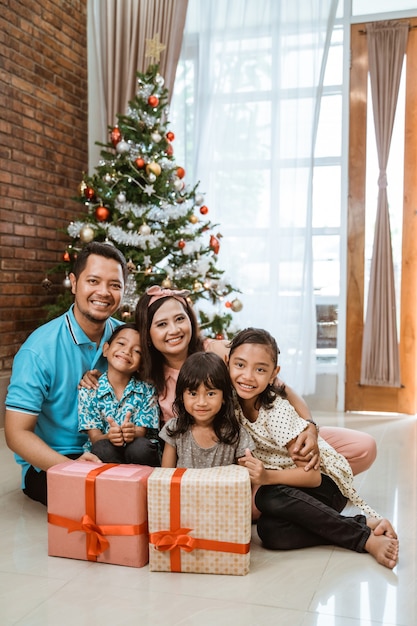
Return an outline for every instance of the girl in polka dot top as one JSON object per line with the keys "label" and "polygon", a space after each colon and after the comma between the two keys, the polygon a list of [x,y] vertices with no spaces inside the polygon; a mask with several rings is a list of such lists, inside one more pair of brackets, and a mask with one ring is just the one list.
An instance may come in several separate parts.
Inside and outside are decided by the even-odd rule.
{"label": "girl in polka dot top", "polygon": [[[285,390],[274,385],[279,371],[278,358],[279,350],[274,338],[265,330],[249,328],[238,333],[230,344],[229,369],[231,380],[237,396],[237,414],[241,423],[251,435],[256,447],[253,454],[249,449],[239,463],[247,467],[253,484],[256,489],[255,504],[261,514],[257,522],[257,530],[265,548],[284,550],[330,544],[361,552],[368,552],[381,564],[392,569],[396,565],[398,557],[398,538],[390,522],[371,509],[354,489],[352,471],[347,461],[319,436],[320,464],[315,468],[305,470],[308,461],[295,454],[294,447],[297,436],[308,426],[285,398]],[[348,502],[360,508],[363,513],[352,516],[340,515]]]}

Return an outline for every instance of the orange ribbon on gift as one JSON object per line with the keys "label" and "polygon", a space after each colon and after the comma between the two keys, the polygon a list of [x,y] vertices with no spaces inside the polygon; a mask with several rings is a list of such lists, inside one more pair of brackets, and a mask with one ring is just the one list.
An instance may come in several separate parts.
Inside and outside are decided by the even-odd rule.
{"label": "orange ribbon on gift", "polygon": [[193,529],[180,527],[181,517],[181,493],[180,486],[182,477],[187,468],[177,468],[174,472],[171,479],[170,494],[170,521],[171,529],[150,533],[149,540],[155,547],[158,551],[170,551],[171,571],[181,572],[181,551],[190,552],[196,549],[202,549],[214,551],[229,552],[239,554],[248,554],[250,547],[250,543],[244,544],[240,544],[229,542],[195,538],[188,535]]}
{"label": "orange ribbon on gift", "polygon": [[68,532],[80,531],[86,533],[86,543],[87,559],[91,561],[96,561],[99,555],[109,548],[110,544],[105,535],[124,536],[132,536],[147,533],[147,522],[137,525],[96,525],[96,516],[95,481],[98,475],[107,470],[119,464],[108,464],[104,464],[90,471],[86,477],[85,494],[86,514],[82,517],[80,521],[74,520],[55,514],[48,513],[48,522],[61,527],[67,528]]}

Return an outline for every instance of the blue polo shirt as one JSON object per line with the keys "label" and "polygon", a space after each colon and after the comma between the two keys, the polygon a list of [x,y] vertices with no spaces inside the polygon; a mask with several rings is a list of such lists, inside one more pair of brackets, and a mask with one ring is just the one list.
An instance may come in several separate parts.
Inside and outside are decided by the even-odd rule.
{"label": "blue polo shirt", "polygon": [[[112,318],[106,321],[105,328],[99,348],[87,336],[76,321],[72,306],[68,312],[36,329],[23,344],[14,358],[12,374],[5,402],[7,409],[38,416],[34,432],[53,449],[64,455],[82,453],[87,435],[78,432],[77,389],[79,381],[87,370],[96,368],[103,372],[107,370],[107,360],[101,355],[104,342],[108,340],[114,330],[121,322]],[[22,467],[22,489],[29,465],[19,455],[15,455],[16,460]]]}

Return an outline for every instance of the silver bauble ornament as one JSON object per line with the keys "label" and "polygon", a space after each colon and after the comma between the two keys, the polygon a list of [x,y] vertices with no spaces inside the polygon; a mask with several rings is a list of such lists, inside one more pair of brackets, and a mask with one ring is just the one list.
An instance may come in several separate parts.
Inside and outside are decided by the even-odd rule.
{"label": "silver bauble ornament", "polygon": [[124,192],[120,192],[117,196],[117,201],[122,204],[126,202],[126,196]]}
{"label": "silver bauble ornament", "polygon": [[70,289],[71,287],[71,279],[70,281],[69,277],[67,273],[63,281],[63,285],[66,289]]}
{"label": "silver bauble ornament", "polygon": [[116,150],[119,154],[125,154],[129,152],[130,151],[130,147],[128,143],[126,141],[122,140],[117,143]]}

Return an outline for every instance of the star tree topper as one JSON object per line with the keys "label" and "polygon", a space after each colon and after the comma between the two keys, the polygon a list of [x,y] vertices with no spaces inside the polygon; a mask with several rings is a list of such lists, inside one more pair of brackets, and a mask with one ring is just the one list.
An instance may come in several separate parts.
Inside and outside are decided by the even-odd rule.
{"label": "star tree topper", "polygon": [[155,60],[158,64],[160,60],[160,55],[163,50],[165,50],[166,46],[160,42],[159,37],[159,33],[154,35],[153,39],[146,39],[145,42],[146,43],[145,56]]}

